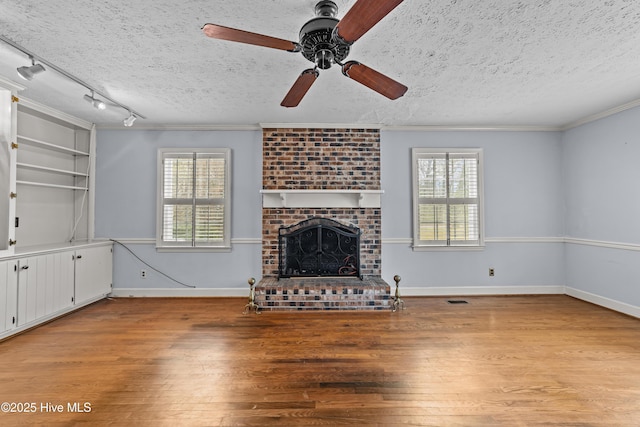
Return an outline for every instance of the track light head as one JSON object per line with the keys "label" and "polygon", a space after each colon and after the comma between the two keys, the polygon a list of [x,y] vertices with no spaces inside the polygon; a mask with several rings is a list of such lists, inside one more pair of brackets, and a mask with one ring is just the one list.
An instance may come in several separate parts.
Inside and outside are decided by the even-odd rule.
{"label": "track light head", "polygon": [[46,71],[43,65],[39,64],[35,64],[34,58],[31,58],[32,62],[32,66],[24,66],[17,68],[17,73],[18,71],[19,76],[26,80],[31,81],[35,75],[40,73]]}
{"label": "track light head", "polygon": [[128,118],[124,119],[123,124],[127,127],[131,127],[137,118],[133,113],[129,112],[129,114],[130,114]]}
{"label": "track light head", "polygon": [[100,110],[104,110],[106,108],[106,104],[102,101],[95,98],[93,91],[91,95],[86,94],[85,93],[84,98],[87,102],[91,103],[93,107]]}

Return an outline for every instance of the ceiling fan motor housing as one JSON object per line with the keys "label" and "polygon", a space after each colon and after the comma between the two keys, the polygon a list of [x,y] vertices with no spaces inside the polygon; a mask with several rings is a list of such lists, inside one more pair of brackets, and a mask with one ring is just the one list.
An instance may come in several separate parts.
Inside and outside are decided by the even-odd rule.
{"label": "ceiling fan motor housing", "polygon": [[339,21],[336,17],[338,10],[337,6],[334,2],[325,0],[318,3],[315,8],[316,17],[305,23],[300,31],[300,40],[301,52],[304,57],[310,61],[315,63],[318,68],[323,69],[327,69],[331,67],[333,63],[339,62],[348,56],[350,48],[348,44],[342,42],[334,37],[334,29]]}

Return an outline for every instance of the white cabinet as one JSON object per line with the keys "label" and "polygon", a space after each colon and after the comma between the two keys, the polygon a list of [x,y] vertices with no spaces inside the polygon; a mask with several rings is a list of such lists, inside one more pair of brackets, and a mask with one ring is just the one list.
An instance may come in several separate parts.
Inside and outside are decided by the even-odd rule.
{"label": "white cabinet", "polygon": [[11,335],[25,329],[32,327],[100,299],[111,293],[112,275],[112,245],[108,243],[94,243],[64,250],[53,250],[48,253],[17,256],[13,259],[0,261],[0,338]]}
{"label": "white cabinet", "polygon": [[112,282],[112,246],[105,246],[85,249],[75,251],[75,294],[76,304],[81,304],[96,298],[96,296],[105,296],[111,292]]}
{"label": "white cabinet", "polygon": [[7,261],[0,261],[0,336],[7,331],[15,329],[17,325],[17,266],[18,262],[15,260],[9,260]]}

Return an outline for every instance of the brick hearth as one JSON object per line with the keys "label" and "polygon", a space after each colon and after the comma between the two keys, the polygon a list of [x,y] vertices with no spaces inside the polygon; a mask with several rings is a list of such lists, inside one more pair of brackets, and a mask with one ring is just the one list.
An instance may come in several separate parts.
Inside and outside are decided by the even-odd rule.
{"label": "brick hearth", "polygon": [[264,310],[270,311],[277,310],[387,310],[391,308],[390,299],[390,287],[385,281],[378,277],[368,277],[363,280],[355,278],[299,278],[281,279],[271,278],[263,279],[256,289],[255,302]]}

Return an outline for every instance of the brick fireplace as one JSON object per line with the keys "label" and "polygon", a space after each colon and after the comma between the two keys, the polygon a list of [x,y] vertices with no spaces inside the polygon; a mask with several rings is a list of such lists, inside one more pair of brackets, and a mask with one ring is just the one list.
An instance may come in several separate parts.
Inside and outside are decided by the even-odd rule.
{"label": "brick fireplace", "polygon": [[[361,305],[370,308],[388,308],[389,287],[381,278],[381,214],[379,202],[380,190],[380,129],[322,129],[316,128],[294,129],[264,128],[263,136],[262,280],[256,287],[256,301],[265,309],[324,309],[357,308]],[[278,236],[281,227],[288,227],[313,217],[329,218],[347,226],[360,228],[360,272],[362,278],[278,279]]]}

